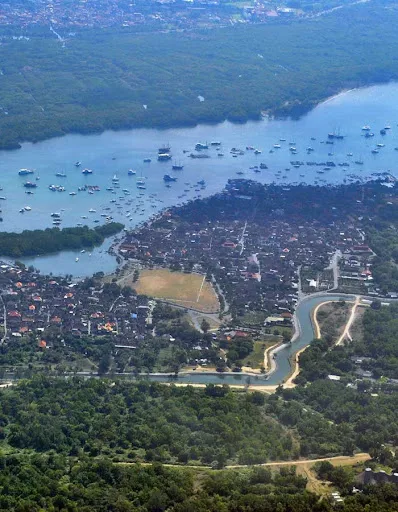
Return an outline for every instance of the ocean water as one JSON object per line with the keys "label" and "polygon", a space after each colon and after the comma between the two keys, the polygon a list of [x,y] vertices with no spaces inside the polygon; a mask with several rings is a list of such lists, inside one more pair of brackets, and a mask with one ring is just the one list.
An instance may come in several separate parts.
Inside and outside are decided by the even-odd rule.
{"label": "ocean water", "polygon": [[[202,125],[192,128],[161,130],[132,130],[89,135],[69,135],[44,141],[36,144],[24,143],[21,150],[0,152],[0,196],[7,198],[0,201],[2,221],[1,228],[5,231],[21,231],[25,229],[41,229],[52,226],[51,212],[61,212],[63,226],[74,226],[80,223],[93,227],[105,222],[105,214],[124,223],[127,228],[135,226],[166,206],[174,205],[195,197],[203,197],[222,190],[228,179],[238,177],[255,179],[264,183],[339,183],[359,178],[364,179],[378,172],[388,172],[397,177],[398,141],[398,84],[391,83],[343,93],[322,103],[298,121],[269,119],[238,125],[227,122],[211,126]],[[107,241],[104,246],[83,254],[71,252],[23,260],[46,273],[71,274],[75,277],[89,275],[97,271],[111,272],[116,266],[115,258],[105,252],[111,241]],[[204,142],[221,141],[221,148],[211,147],[207,152],[211,157],[206,159],[193,159],[189,157],[197,142]],[[322,167],[310,166],[292,167],[291,160],[324,162],[332,159],[337,166],[321,174],[317,173]],[[172,162],[157,162],[158,148],[165,144],[171,145]],[[330,131],[346,136],[332,145],[326,143]],[[38,183],[33,195],[28,195],[23,185],[27,181]],[[163,174],[171,174],[178,179],[166,188],[163,178]],[[22,168],[34,169],[34,175],[20,177],[17,172]],[[363,125],[369,125],[375,137],[365,139]],[[85,186],[98,186],[100,190],[93,193],[77,190]],[[65,192],[51,192],[48,187],[53,184],[65,187]],[[234,147],[244,150],[244,155],[233,157],[229,150]],[[138,190],[136,181],[139,177],[145,181],[146,190]],[[265,162],[267,169],[255,174],[253,167]],[[175,162],[184,165],[183,171],[172,171],[171,166]],[[93,169],[93,174],[85,176],[80,171],[85,168]],[[262,151],[257,155],[252,151],[246,151],[246,145]],[[293,155],[289,149],[293,142],[298,154]],[[391,126],[384,137],[380,133],[380,129]],[[205,180],[206,188],[196,185],[199,180]],[[129,168],[137,171],[135,176],[128,176]],[[55,177],[56,172],[66,173],[66,177]],[[81,167],[74,166],[76,161],[81,161]],[[27,205],[31,210],[20,213]],[[363,166],[354,162],[363,160]],[[340,168],[339,163],[350,164]],[[142,162],[150,157],[151,163]],[[309,146],[314,150],[308,154]],[[116,182],[120,188],[113,188]]]}

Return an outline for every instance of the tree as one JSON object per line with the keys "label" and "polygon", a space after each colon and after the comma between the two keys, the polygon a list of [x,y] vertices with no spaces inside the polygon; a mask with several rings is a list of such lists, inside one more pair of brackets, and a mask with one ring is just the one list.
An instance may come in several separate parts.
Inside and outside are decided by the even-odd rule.
{"label": "tree", "polygon": [[204,318],[203,318],[200,325],[201,330],[206,334],[210,328],[210,325],[208,321]]}
{"label": "tree", "polygon": [[109,370],[111,362],[111,357],[110,353],[105,353],[101,358],[99,362],[98,369],[98,374],[101,375],[105,375]]}

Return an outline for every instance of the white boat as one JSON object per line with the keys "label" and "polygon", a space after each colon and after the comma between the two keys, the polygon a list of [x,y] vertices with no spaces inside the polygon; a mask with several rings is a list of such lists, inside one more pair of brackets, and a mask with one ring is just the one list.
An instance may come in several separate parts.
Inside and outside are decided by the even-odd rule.
{"label": "white boat", "polygon": [[89,209],[89,213],[94,213],[97,211],[95,209],[91,208]]}
{"label": "white boat", "polygon": [[118,182],[119,180],[119,179],[116,174],[115,174],[112,179],[112,182]]}
{"label": "white boat", "polygon": [[71,196],[75,196],[76,194],[76,192],[70,192],[69,195]]}
{"label": "white boat", "polygon": [[84,249],[80,251],[82,254],[86,252],[85,251]]}
{"label": "white boat", "polygon": [[371,129],[369,125],[366,125],[362,127],[362,131],[370,131],[370,129]]}
{"label": "white boat", "polygon": [[31,211],[32,208],[30,206],[26,206],[24,207],[25,211]]}
{"label": "white boat", "polygon": [[78,256],[77,258],[76,256],[75,262],[78,262],[79,260]]}
{"label": "white boat", "polygon": [[136,175],[136,171],[132,169],[129,169],[128,171],[128,175]]}
{"label": "white boat", "polygon": [[21,176],[30,175],[28,174],[33,174],[34,172],[33,170],[25,168],[21,168],[18,173]]}
{"label": "white boat", "polygon": [[274,144],[273,147],[277,149],[282,147],[281,146],[280,144],[279,144]]}

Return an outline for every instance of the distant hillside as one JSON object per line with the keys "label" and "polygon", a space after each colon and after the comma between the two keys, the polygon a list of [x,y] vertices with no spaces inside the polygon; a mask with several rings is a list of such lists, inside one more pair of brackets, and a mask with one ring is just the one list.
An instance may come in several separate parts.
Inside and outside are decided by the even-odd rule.
{"label": "distant hillside", "polygon": [[[3,28],[0,86],[0,148],[16,148],[21,140],[34,141],[71,132],[85,133],[133,127],[165,127],[190,125],[203,122],[217,122],[226,119],[238,122],[259,118],[262,110],[297,115],[307,110],[319,101],[346,88],[398,79],[398,61],[396,57],[398,48],[398,10],[366,3],[335,11],[331,14],[304,21],[233,27],[220,30],[148,34],[132,33],[130,29],[83,31],[67,38],[65,46],[51,34],[33,28],[25,33],[31,39],[15,40],[11,28]],[[199,101],[198,96],[203,96],[205,101]]]}

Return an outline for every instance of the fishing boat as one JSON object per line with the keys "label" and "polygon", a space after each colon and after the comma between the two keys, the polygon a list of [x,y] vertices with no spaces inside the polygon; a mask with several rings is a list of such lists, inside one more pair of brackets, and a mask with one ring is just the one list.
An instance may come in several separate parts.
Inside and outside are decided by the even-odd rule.
{"label": "fishing boat", "polygon": [[34,173],[34,171],[30,169],[24,168],[23,168],[19,170],[18,174],[21,176],[29,175]]}
{"label": "fishing boat", "polygon": [[370,131],[370,129],[371,129],[369,125],[365,125],[362,127],[362,131]]}
{"label": "fishing boat", "polygon": [[169,153],[159,153],[158,156],[158,161],[166,161],[171,160],[172,157],[171,156]]}
{"label": "fishing boat", "polygon": [[78,160],[75,164],[76,167],[80,167],[81,166],[81,162],[79,161]]}
{"label": "fishing boat", "polygon": [[27,181],[23,186],[26,188],[37,188],[37,184],[32,182]]}
{"label": "fishing boat", "polygon": [[129,176],[136,175],[136,171],[132,169],[130,169],[129,168],[128,173]]}
{"label": "fishing boat", "polygon": [[170,152],[171,148],[169,144],[164,144],[163,146],[158,149],[158,154],[166,154]]}
{"label": "fishing boat", "polygon": [[66,178],[67,176],[66,174],[61,172],[58,172],[54,175],[58,177]]}
{"label": "fishing boat", "polygon": [[177,178],[175,177],[170,176],[169,174],[165,174],[163,177],[163,180],[166,182],[173,182],[177,181]]}
{"label": "fishing boat", "polygon": [[83,175],[88,175],[93,173],[94,172],[90,169],[86,169],[88,168],[82,170],[82,172]]}
{"label": "fishing boat", "polygon": [[177,165],[176,161],[172,166],[172,170],[179,170],[179,171],[183,170],[184,166],[185,165],[181,165],[181,163],[178,163]]}
{"label": "fishing boat", "polygon": [[199,151],[203,150],[207,150],[208,148],[208,144],[206,143],[196,143],[195,146],[195,150]]}
{"label": "fishing boat", "polygon": [[112,179],[112,182],[116,183],[119,182],[119,179],[116,174],[115,174]]}

